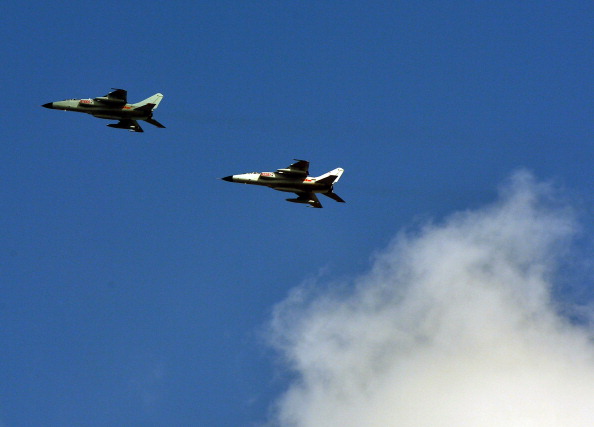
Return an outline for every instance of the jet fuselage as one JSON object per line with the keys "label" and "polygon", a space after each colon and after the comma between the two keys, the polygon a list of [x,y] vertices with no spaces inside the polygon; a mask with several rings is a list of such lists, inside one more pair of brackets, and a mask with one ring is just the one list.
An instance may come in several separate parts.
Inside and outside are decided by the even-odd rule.
{"label": "jet fuselage", "polygon": [[84,113],[92,115],[99,118],[115,120],[126,119],[131,119],[144,120],[152,116],[152,112],[145,109],[138,109],[132,104],[117,105],[116,103],[109,105],[108,103],[96,101],[92,99],[72,99],[62,101],[52,102],[42,105],[46,108]]}
{"label": "jet fuselage", "polygon": [[325,193],[332,189],[332,184],[317,182],[317,178],[309,176],[305,178],[294,178],[288,177],[272,172],[255,172],[228,176],[221,179],[232,182],[270,187],[276,190],[290,192],[304,192]]}

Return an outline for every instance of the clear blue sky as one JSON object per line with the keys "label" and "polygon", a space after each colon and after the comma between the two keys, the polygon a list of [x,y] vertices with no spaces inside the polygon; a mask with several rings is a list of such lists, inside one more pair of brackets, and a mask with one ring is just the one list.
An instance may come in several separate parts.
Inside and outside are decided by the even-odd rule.
{"label": "clear blue sky", "polygon": [[[250,426],[266,420],[269,409],[285,387],[286,375],[262,336],[274,306],[303,281],[321,276],[330,280],[356,276],[368,270],[371,258],[401,230],[419,221],[481,206],[493,199],[500,183],[521,167],[532,171],[539,180],[554,180],[566,188],[580,210],[585,231],[593,230],[594,3],[587,1],[415,2],[319,1],[285,2],[53,2],[10,2],[4,6],[1,33],[2,81],[0,209],[0,425],[4,427],[39,425],[124,426]],[[219,176],[284,167],[295,158],[310,160],[314,176],[340,166],[346,170],[335,190],[348,204],[325,200],[322,211],[284,202],[284,193],[218,181]],[[154,116],[168,128],[162,130],[145,124],[143,135],[107,127],[108,122],[84,115],[43,109],[40,105],[51,101],[104,95],[113,87],[126,89],[132,103],[161,91],[165,96]]]}

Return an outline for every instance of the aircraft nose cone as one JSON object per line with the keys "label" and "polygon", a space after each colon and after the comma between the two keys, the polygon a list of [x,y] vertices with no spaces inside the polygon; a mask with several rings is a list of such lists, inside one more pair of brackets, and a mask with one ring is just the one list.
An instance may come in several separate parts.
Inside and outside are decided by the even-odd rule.
{"label": "aircraft nose cone", "polygon": [[229,176],[221,178],[222,180],[230,182],[233,182],[233,176]]}
{"label": "aircraft nose cone", "polygon": [[49,103],[43,104],[42,107],[48,108],[52,109],[50,108],[53,108],[53,103],[51,102]]}

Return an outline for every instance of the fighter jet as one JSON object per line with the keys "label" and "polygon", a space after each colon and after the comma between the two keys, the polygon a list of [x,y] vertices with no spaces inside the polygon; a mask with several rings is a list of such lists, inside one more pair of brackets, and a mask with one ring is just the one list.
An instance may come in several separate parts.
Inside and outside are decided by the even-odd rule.
{"label": "fighter jet", "polygon": [[230,182],[266,186],[276,190],[295,193],[298,197],[286,199],[288,202],[307,204],[311,207],[316,208],[323,208],[315,193],[320,193],[341,203],[345,203],[345,201],[333,192],[333,186],[340,178],[344,171],[342,168],[337,168],[318,177],[313,177],[309,176],[309,161],[295,159],[296,162],[283,169],[279,169],[275,172],[255,172],[228,176],[220,179]]}
{"label": "fighter jet", "polygon": [[133,132],[144,132],[136,120],[143,120],[151,124],[160,128],[166,127],[153,118],[153,111],[157,108],[163,97],[162,93],[158,93],[146,99],[135,104],[127,104],[127,90],[115,89],[103,97],[99,97],[86,99],[73,99],[43,104],[42,107],[53,109],[86,113],[98,118],[113,120],[119,120],[119,123],[108,124],[107,126],[115,128],[127,129]]}

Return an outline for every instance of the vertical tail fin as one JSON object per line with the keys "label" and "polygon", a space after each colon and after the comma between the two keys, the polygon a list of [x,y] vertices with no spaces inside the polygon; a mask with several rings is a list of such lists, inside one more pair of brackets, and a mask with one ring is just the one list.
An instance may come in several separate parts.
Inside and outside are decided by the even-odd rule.
{"label": "vertical tail fin", "polygon": [[320,176],[316,178],[316,182],[321,183],[335,184],[340,178],[344,171],[342,168],[337,168]]}
{"label": "vertical tail fin", "polygon": [[151,104],[155,105],[151,108],[151,111],[153,111],[157,108],[163,97],[162,93],[158,93],[144,100],[134,104],[132,105],[136,108],[138,108],[148,104]]}

